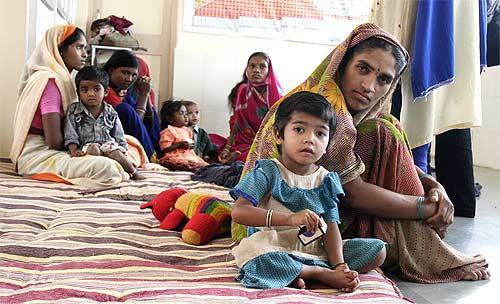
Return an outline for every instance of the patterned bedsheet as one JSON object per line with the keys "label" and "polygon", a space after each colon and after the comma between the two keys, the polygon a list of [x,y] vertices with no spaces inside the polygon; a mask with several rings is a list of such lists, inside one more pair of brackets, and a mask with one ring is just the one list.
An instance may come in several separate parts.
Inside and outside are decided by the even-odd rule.
{"label": "patterned bedsheet", "polygon": [[17,175],[10,161],[0,158],[0,303],[34,302],[39,303],[92,303],[96,302],[201,303],[407,303],[392,282],[375,271],[361,276],[360,288],[353,293],[345,294],[332,289],[300,290],[289,288],[265,290],[243,288],[234,278],[238,272],[229,250],[235,245],[229,237],[217,239],[203,246],[192,246],[183,242],[178,232],[161,230],[158,223],[149,210],[140,210],[139,205],[172,186],[182,186],[192,191],[208,193],[230,201],[226,188],[190,180],[190,173],[147,170],[144,174],[147,180],[136,182],[123,182],[120,187],[92,193],[76,186],[31,180]]}

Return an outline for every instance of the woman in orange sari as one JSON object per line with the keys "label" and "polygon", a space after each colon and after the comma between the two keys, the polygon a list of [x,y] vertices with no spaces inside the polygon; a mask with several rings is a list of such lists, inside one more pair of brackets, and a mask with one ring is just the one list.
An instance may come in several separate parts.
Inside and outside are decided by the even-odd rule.
{"label": "woman in orange sari", "polygon": [[[453,206],[444,189],[434,178],[422,172],[414,165],[405,135],[396,119],[387,114],[392,92],[408,61],[407,52],[391,35],[372,24],[364,24],[353,30],[349,37],[329,54],[306,81],[286,95],[305,90],[321,94],[328,99],[336,111],[337,127],[326,153],[319,161],[320,165],[339,174],[346,196],[341,205],[341,228],[343,237],[372,237],[382,239],[388,243],[387,259],[383,266],[385,270],[398,271],[404,279],[425,283],[449,282],[453,281],[486,279],[490,276],[485,259],[480,256],[470,257],[457,251],[442,240],[453,219]],[[245,165],[244,173],[253,168],[257,159],[277,157],[277,150],[272,128],[275,113],[280,99],[268,112],[255,138]]]}

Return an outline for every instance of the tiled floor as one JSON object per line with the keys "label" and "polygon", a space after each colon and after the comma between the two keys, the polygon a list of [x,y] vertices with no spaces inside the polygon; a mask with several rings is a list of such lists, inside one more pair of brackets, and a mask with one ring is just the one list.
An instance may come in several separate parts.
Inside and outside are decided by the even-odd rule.
{"label": "tiled floor", "polygon": [[483,186],[480,197],[477,201],[476,210],[476,217],[473,219],[456,217],[449,230],[446,241],[460,251],[474,255],[480,253],[486,256],[492,276],[489,280],[474,282],[464,281],[452,283],[434,284],[420,284],[401,281],[392,276],[405,297],[418,303],[500,303],[500,171],[482,168],[475,168],[475,180]]}

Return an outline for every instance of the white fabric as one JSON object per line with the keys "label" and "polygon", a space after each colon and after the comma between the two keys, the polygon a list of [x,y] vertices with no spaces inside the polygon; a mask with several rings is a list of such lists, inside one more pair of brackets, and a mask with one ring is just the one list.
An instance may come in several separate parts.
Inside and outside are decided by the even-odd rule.
{"label": "white fabric", "polygon": [[107,157],[101,156],[95,156],[71,157],[67,151],[61,151],[49,149],[45,142],[44,137],[38,135],[28,134],[25,145],[19,157],[18,166],[18,173],[22,175],[30,176],[34,174],[43,173],[48,173],[57,175],[61,178],[72,184],[83,186],[90,188],[96,188],[112,186],[129,179],[129,174],[125,172],[121,165],[117,162]]}
{"label": "white fabric", "polygon": [[[402,77],[402,98],[401,123],[408,136],[410,146],[414,148],[430,142],[434,136],[453,129],[467,128],[481,126],[482,122],[481,105],[481,88],[479,68],[479,5],[477,1],[471,1],[455,0],[455,82],[436,89],[423,98],[413,102],[413,95],[411,85],[411,66],[406,70]],[[415,27],[415,23],[418,1],[402,1],[374,0],[373,13],[369,20],[396,36],[409,51],[411,56]]]}

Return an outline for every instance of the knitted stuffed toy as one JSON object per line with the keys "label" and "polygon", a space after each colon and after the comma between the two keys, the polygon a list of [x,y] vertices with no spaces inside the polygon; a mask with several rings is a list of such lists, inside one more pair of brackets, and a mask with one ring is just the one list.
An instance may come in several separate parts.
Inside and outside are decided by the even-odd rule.
{"label": "knitted stuffed toy", "polygon": [[227,203],[213,196],[197,193],[192,193],[180,188],[171,188],[173,189],[163,191],[150,201],[141,205],[140,209],[151,208],[155,218],[161,222],[160,228],[168,230],[176,230],[187,218],[188,220],[182,231],[182,238],[184,242],[194,245],[201,245],[206,243],[218,236],[227,233],[231,230],[231,206]]}

